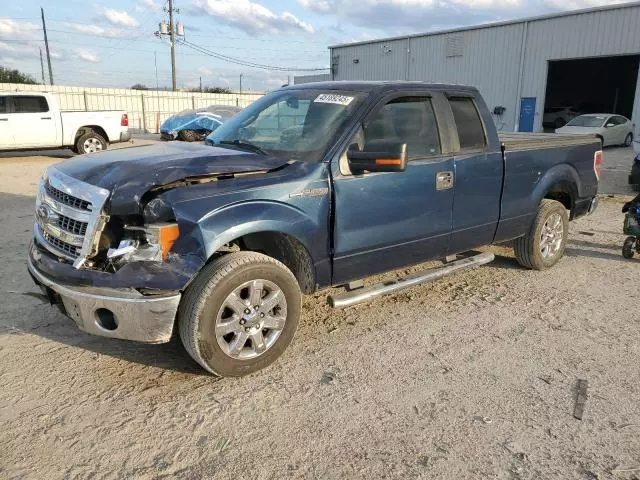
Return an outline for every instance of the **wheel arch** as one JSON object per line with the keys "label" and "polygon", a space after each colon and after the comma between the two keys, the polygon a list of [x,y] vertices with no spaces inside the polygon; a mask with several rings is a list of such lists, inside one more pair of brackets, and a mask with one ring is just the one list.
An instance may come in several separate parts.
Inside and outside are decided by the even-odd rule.
{"label": "wheel arch", "polygon": [[327,225],[314,221],[302,211],[290,205],[272,201],[255,201],[233,205],[212,212],[198,222],[204,256],[207,264],[220,256],[233,251],[253,251],[263,253],[280,261],[293,271],[303,293],[312,293],[321,285],[328,284],[330,277],[330,264],[328,254]]}
{"label": "wheel arch", "polygon": [[534,204],[538,206],[543,199],[556,200],[564,205],[566,209],[573,213],[577,199],[580,198],[579,187],[581,182],[577,172],[573,167],[567,164],[561,164],[555,166],[547,171],[534,190],[533,195]]}
{"label": "wheel arch", "polygon": [[86,134],[84,133],[94,132],[102,136],[106,142],[110,142],[108,135],[102,127],[98,125],[86,125],[78,128],[74,137],[74,145],[82,135]]}

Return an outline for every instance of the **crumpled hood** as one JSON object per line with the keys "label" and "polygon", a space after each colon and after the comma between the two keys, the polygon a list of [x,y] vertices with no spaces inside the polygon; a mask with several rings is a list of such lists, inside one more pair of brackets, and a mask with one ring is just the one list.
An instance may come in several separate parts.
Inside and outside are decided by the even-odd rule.
{"label": "crumpled hood", "polygon": [[108,204],[108,211],[113,214],[134,214],[140,211],[139,199],[151,188],[187,178],[274,170],[287,164],[282,159],[201,144],[181,143],[160,143],[143,147],[125,148],[84,155],[65,161],[55,166],[61,172],[84,182],[109,190],[111,194]]}

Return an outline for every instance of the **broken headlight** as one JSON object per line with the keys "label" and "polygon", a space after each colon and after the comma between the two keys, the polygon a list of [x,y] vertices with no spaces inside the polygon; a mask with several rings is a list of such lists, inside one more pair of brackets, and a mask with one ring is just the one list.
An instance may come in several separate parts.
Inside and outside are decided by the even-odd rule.
{"label": "broken headlight", "polygon": [[179,235],[179,229],[177,223],[158,223],[140,227],[125,227],[125,232],[129,234],[126,238],[120,241],[118,247],[109,249],[107,253],[107,258],[112,261],[154,261],[159,262],[167,259],[172,248]]}

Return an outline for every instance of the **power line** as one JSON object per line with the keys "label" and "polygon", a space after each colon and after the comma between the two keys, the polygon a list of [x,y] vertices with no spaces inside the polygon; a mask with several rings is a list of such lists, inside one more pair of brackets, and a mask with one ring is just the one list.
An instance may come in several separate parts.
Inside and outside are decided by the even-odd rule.
{"label": "power line", "polygon": [[257,68],[269,70],[285,72],[301,71],[325,71],[330,69],[328,68],[307,68],[287,67],[283,67],[270,65],[260,64],[239,59],[220,54],[199,46],[190,42],[183,40],[182,44],[205,55],[209,56],[235,64],[253,68]]}
{"label": "power line", "polygon": [[[44,40],[30,40],[4,39],[0,38],[0,42],[24,44],[25,45],[41,44]],[[326,57],[326,52],[315,50],[296,50],[295,53],[316,54],[312,56],[306,56],[308,58],[318,59]],[[123,47],[110,45],[92,44],[90,48],[99,49],[113,49],[121,51]],[[157,49],[144,49],[126,48],[126,52],[153,53]],[[83,43],[54,40],[55,44],[79,46],[87,46]],[[222,49],[227,50],[243,51],[248,50],[255,52],[255,49],[248,47],[232,47],[226,46]],[[283,50],[267,49],[260,48],[260,52],[264,52],[283,53]],[[293,57],[281,58],[278,60],[286,61],[299,59],[299,57]],[[182,55],[201,56],[201,53],[195,53],[183,52]],[[258,60],[254,57],[242,57],[249,60]],[[211,46],[205,45],[200,45],[205,48],[212,48]],[[291,49],[286,52],[291,54]],[[177,46],[182,45],[178,42]],[[48,28],[48,32],[52,31]]]}

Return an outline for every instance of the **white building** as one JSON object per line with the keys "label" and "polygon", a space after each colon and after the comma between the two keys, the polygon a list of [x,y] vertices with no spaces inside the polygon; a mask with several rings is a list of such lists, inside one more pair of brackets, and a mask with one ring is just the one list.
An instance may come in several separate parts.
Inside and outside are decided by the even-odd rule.
{"label": "white building", "polygon": [[[497,107],[504,107],[504,113],[494,115],[497,127],[502,130],[539,131],[545,126],[551,127],[578,113],[609,112],[628,116],[640,125],[640,84],[637,79],[640,56],[640,2],[635,2],[519,20],[444,31],[333,46],[329,47],[333,80],[416,80],[474,85],[479,88],[492,111]],[[295,83],[302,83],[305,79],[298,77]]]}

